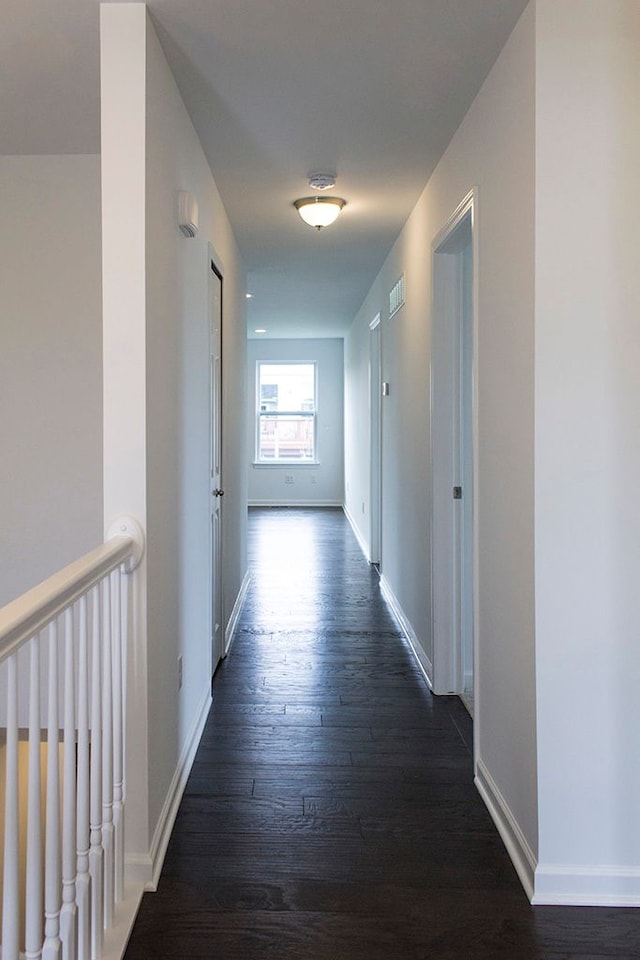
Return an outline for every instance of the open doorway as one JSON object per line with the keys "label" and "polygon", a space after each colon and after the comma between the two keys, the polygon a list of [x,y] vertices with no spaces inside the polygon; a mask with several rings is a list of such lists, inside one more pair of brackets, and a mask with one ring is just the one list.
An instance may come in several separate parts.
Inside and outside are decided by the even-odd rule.
{"label": "open doorway", "polygon": [[379,568],[382,554],[381,538],[382,456],[382,374],[380,313],[378,313],[370,323],[370,358],[369,371],[370,405],[370,534],[369,561]]}
{"label": "open doorway", "polygon": [[476,302],[475,251],[475,195],[473,191],[459,207],[433,243],[433,298],[431,424],[432,525],[432,598],[434,653],[434,691],[441,694],[454,693],[461,697],[472,715],[476,713],[475,542],[475,420],[476,416],[474,358]]}
{"label": "open doorway", "polygon": [[209,277],[210,357],[210,513],[211,599],[211,628],[212,676],[224,654],[224,638],[221,559],[222,553],[222,498],[224,494],[222,482],[222,336],[223,279],[212,259]]}

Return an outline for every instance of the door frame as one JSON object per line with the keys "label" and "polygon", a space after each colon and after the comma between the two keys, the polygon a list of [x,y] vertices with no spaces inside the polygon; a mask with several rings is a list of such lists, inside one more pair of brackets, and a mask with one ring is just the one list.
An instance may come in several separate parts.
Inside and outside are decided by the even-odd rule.
{"label": "door frame", "polygon": [[460,585],[458,536],[460,519],[453,496],[453,486],[462,482],[456,478],[459,447],[459,425],[456,414],[461,378],[459,365],[461,328],[463,311],[461,292],[462,256],[456,253],[456,233],[469,226],[471,233],[472,270],[471,363],[471,434],[467,451],[471,458],[472,487],[471,520],[471,595],[465,599],[470,604],[473,635],[473,685],[474,717],[477,729],[479,703],[478,610],[478,387],[477,364],[478,324],[478,190],[474,187],[462,201],[433,240],[431,251],[432,279],[432,340],[430,380],[431,550],[431,597],[433,652],[433,690],[437,694],[463,693],[462,660],[457,623]]}
{"label": "door frame", "polygon": [[381,314],[377,313],[369,324],[370,334],[369,382],[370,404],[370,514],[369,537],[369,563],[381,565],[382,557],[382,398],[382,339]]}
{"label": "door frame", "polygon": [[[211,522],[212,509],[213,425],[213,379],[211,365],[209,361],[208,421],[209,453],[208,479],[209,513],[209,562],[208,591],[210,670],[212,676],[217,666],[227,653],[225,636],[224,595],[222,572],[223,542],[223,522],[222,501],[219,505],[219,533],[218,569],[214,572],[219,579],[218,591],[219,623],[218,649],[214,652],[214,605],[215,593],[213,587],[214,570],[213,549],[213,534]],[[223,332],[224,310],[224,275],[213,247],[208,243],[207,272],[207,313],[209,357],[213,354],[211,314],[214,294],[213,290],[214,276],[220,285],[220,372],[218,420],[220,455],[220,488],[224,490],[223,426]]]}

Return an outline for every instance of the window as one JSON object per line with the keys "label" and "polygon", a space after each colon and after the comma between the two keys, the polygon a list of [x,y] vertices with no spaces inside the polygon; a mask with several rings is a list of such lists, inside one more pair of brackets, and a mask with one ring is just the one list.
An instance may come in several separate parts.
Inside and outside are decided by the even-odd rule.
{"label": "window", "polygon": [[316,373],[315,364],[278,364],[257,362],[257,428],[256,461],[263,463],[315,462],[316,458]]}

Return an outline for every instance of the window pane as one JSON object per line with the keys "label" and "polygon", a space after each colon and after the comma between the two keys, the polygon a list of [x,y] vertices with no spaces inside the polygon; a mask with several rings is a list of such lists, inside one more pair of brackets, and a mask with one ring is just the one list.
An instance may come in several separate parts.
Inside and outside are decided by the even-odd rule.
{"label": "window pane", "polygon": [[298,411],[315,412],[315,373],[314,364],[272,364],[260,363],[259,368],[259,410],[263,412],[274,411],[294,412]]}
{"label": "window pane", "polygon": [[257,460],[264,462],[297,462],[315,460],[315,412],[316,408],[315,387],[315,364],[258,363],[258,380],[257,411],[258,427]]}
{"label": "window pane", "polygon": [[258,460],[277,461],[288,460],[293,461],[314,460],[314,416],[272,416],[261,414],[259,418],[259,447]]}

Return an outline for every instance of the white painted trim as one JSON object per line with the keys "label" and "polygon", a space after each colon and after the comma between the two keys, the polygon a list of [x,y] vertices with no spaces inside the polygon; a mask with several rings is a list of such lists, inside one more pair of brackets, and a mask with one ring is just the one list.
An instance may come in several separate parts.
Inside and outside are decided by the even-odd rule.
{"label": "white painted trim", "polygon": [[283,460],[277,461],[262,460],[264,461],[254,460],[251,463],[251,467],[260,470],[265,469],[269,471],[280,470],[287,472],[294,468],[297,470],[300,468],[304,470],[318,467],[322,465],[322,461],[317,458],[312,460],[296,461],[287,461]]}
{"label": "white painted trim", "polygon": [[126,883],[130,882],[134,885],[140,885],[143,891],[151,881],[152,877],[152,861],[149,853],[132,853],[125,855],[125,871]]}
{"label": "white painted trim", "polygon": [[473,271],[472,310],[472,378],[471,449],[473,482],[472,521],[473,554],[472,559],[472,612],[474,643],[474,688],[473,692],[474,712],[474,755],[477,751],[480,726],[479,630],[478,489],[478,372],[477,367],[479,276],[478,188],[474,186],[459,204],[446,223],[433,239],[431,247],[432,275],[434,279],[432,303],[432,342],[434,346],[431,357],[430,382],[430,445],[429,456],[432,476],[429,493],[432,530],[431,545],[431,602],[434,670],[434,685],[438,693],[462,693],[464,684],[456,658],[457,652],[452,647],[453,626],[451,622],[453,595],[449,595],[442,600],[434,586],[434,580],[438,572],[446,570],[452,559],[446,545],[443,550],[442,522],[453,528],[455,517],[451,501],[451,513],[442,521],[441,502],[436,503],[436,485],[443,490],[450,485],[449,458],[440,451],[436,452],[436,396],[433,389],[438,375],[434,371],[438,359],[436,347],[436,256],[441,253],[466,218],[470,218]]}
{"label": "white painted trim", "polygon": [[144,890],[144,884],[134,882],[125,884],[124,899],[116,905],[113,926],[104,933],[104,941],[100,955],[102,960],[121,960],[125,952],[141,901]]}
{"label": "white painted trim", "polygon": [[154,833],[150,848],[151,878],[146,884],[145,890],[156,890],[168,844],[181,800],[212,702],[211,692],[208,684],[206,691],[181,755],[165,799]]}
{"label": "white painted trim", "polygon": [[471,193],[471,218],[473,275],[472,306],[472,444],[473,504],[472,503],[473,545],[472,571],[473,617],[473,752],[474,758],[479,755],[480,749],[481,714],[480,637],[480,625],[479,602],[480,593],[479,578],[479,479],[480,475],[479,462],[479,314],[480,292],[479,280],[480,272],[480,234],[478,222],[480,203],[479,186],[473,186]]}
{"label": "white painted trim", "polygon": [[246,597],[251,580],[250,572],[246,571],[240,589],[237,596],[228,622],[225,629],[225,643],[223,657],[227,656],[233,642],[238,623]]}
{"label": "white painted trim", "polygon": [[535,874],[535,892],[531,902],[535,905],[562,905],[585,906],[640,907],[640,867],[552,865],[538,865]]}
{"label": "white painted trim", "polygon": [[[206,318],[208,330],[208,344],[209,354],[207,419],[208,427],[208,458],[207,483],[212,496],[214,486],[224,488],[224,412],[225,406],[223,336],[224,330],[225,290],[224,273],[212,244],[208,241],[205,267],[206,283]],[[213,674],[219,662],[225,655],[225,638],[213,629],[215,621],[219,618],[219,631],[223,631],[225,611],[224,585],[222,573],[222,558],[224,550],[224,523],[222,506],[218,500],[215,509],[210,495],[209,500],[208,568],[208,619],[210,635],[209,648],[209,674]],[[218,449],[219,471],[216,479],[214,475],[214,413]],[[214,375],[211,359],[216,349],[219,355],[218,383],[214,392]],[[219,295],[219,332],[215,335],[214,305]],[[214,514],[217,510],[217,530],[214,536]],[[217,582],[214,588],[214,576]]]}
{"label": "white painted trim", "polygon": [[432,689],[433,666],[425,652],[411,624],[384,575],[380,575],[380,583],[382,594],[404,634],[407,641],[430,689]]}
{"label": "white painted trim", "polygon": [[528,898],[532,901],[534,888],[534,879],[537,863],[535,855],[510,808],[482,759],[476,758],[476,774],[474,782],[496,826]]}
{"label": "white painted trim", "polygon": [[383,343],[381,319],[379,312],[370,324],[368,373],[369,372],[369,539],[368,558],[370,562],[382,563],[382,528],[383,454],[383,412],[382,393],[383,371]]}
{"label": "white painted trim", "polygon": [[367,562],[370,562],[369,546],[365,540],[361,532],[358,528],[352,515],[345,504],[343,504],[342,508],[346,518],[348,521],[360,548]]}
{"label": "white painted trim", "polygon": [[224,278],[226,274],[225,263],[223,258],[219,254],[212,242],[208,239],[207,244],[207,270],[211,270],[211,263],[213,262],[216,271]]}
{"label": "white painted trim", "polygon": [[146,539],[144,531],[141,525],[136,518],[126,514],[121,514],[112,521],[108,528],[107,535],[107,540],[120,536],[127,536],[132,539],[134,546],[133,552],[129,559],[125,562],[124,567],[125,572],[130,573],[137,569],[140,564],[146,548]]}
{"label": "white painted trim", "polygon": [[87,595],[92,588],[133,555],[134,542],[129,535],[113,537],[9,603],[0,608],[0,662],[16,652],[25,642],[40,631],[83,595]]}
{"label": "white painted trim", "polygon": [[286,507],[290,508],[303,507],[331,507],[342,508],[343,504],[341,500],[300,500],[296,501],[274,500],[270,499],[264,500],[251,499],[248,503],[248,507]]}
{"label": "white painted trim", "polygon": [[[103,520],[105,532],[115,517],[123,513],[137,518],[144,530],[147,522],[147,485],[148,478],[146,405],[147,401],[147,308],[145,278],[146,239],[145,176],[147,158],[145,141],[147,20],[144,4],[100,4],[100,33],[102,269]],[[147,851],[149,839],[149,782],[147,561],[143,557],[140,571],[133,579],[131,594],[132,635],[127,666],[126,727],[126,819],[125,842],[127,850]]]}
{"label": "white painted trim", "polygon": [[478,187],[473,187],[468,193],[460,202],[445,224],[435,236],[432,243],[432,250],[436,251],[442,247],[468,214],[473,213],[474,207],[477,203]]}

